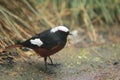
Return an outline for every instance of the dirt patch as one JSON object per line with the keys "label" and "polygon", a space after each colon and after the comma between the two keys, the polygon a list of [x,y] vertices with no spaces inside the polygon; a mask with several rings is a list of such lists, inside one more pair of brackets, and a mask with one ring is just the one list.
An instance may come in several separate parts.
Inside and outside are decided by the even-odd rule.
{"label": "dirt patch", "polygon": [[[5,55],[4,56],[4,58],[0,58],[6,63],[1,63],[0,68],[0,79],[3,80],[42,80],[110,80],[108,79],[115,80],[119,80],[120,78],[120,56],[119,51],[120,53],[120,45],[106,44],[105,45],[94,47],[87,48],[83,48],[79,49],[71,46],[64,47],[66,48],[52,56],[54,63],[54,65],[48,65],[48,71],[45,72],[45,68],[43,59],[40,57],[39,57],[36,55],[29,56],[29,58],[25,61],[19,56],[15,55],[14,57],[10,57],[10,53],[9,55]],[[48,61],[49,63],[49,60]]]}

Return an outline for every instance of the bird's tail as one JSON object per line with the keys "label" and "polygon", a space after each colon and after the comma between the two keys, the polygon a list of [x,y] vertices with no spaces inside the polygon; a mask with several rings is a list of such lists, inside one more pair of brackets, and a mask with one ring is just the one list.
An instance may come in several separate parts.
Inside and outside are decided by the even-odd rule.
{"label": "bird's tail", "polygon": [[22,45],[20,44],[13,44],[15,45],[11,45],[7,47],[2,51],[0,53],[6,52],[6,50],[18,47],[22,47]]}
{"label": "bird's tail", "polygon": [[5,48],[5,49],[9,49],[18,47],[22,47],[22,45],[18,44],[13,44],[15,45],[11,45]]}

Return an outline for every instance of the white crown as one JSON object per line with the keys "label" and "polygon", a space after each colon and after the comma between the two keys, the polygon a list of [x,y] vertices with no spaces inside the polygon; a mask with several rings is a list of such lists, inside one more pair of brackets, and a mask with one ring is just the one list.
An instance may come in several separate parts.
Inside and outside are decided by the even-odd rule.
{"label": "white crown", "polygon": [[63,26],[58,26],[56,27],[51,29],[50,32],[54,33],[59,30],[64,32],[68,32],[69,30],[67,27]]}

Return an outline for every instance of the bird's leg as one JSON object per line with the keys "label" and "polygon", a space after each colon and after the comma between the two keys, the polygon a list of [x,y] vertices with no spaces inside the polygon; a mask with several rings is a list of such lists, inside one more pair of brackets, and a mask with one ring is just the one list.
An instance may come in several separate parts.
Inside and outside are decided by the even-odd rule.
{"label": "bird's leg", "polygon": [[47,65],[51,65],[56,67],[57,65],[61,65],[59,64],[53,64],[53,62],[50,56],[48,56],[48,57],[50,61],[52,63]]}
{"label": "bird's leg", "polygon": [[44,57],[45,66],[45,70],[47,70],[47,57]]}
{"label": "bird's leg", "polygon": [[50,56],[48,56],[49,59],[51,63],[52,66],[53,64],[53,62]]}

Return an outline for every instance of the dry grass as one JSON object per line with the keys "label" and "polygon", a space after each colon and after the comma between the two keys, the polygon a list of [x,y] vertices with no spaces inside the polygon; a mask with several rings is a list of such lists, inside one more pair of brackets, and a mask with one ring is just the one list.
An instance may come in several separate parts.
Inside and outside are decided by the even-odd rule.
{"label": "dry grass", "polygon": [[94,24],[100,25],[104,25],[105,24],[109,25],[120,22],[120,1],[118,0],[99,0],[101,1],[95,0],[89,0],[91,1],[83,0],[66,0],[68,1],[60,0],[18,0],[14,0],[10,1],[6,0],[1,0],[0,3],[0,46],[1,48],[5,48],[8,45],[16,43],[17,41],[24,40],[41,31],[46,28],[55,27],[53,26],[60,25],[65,25],[70,26],[71,29],[75,28],[80,26],[86,30],[89,36],[92,41],[96,41],[96,32]]}

